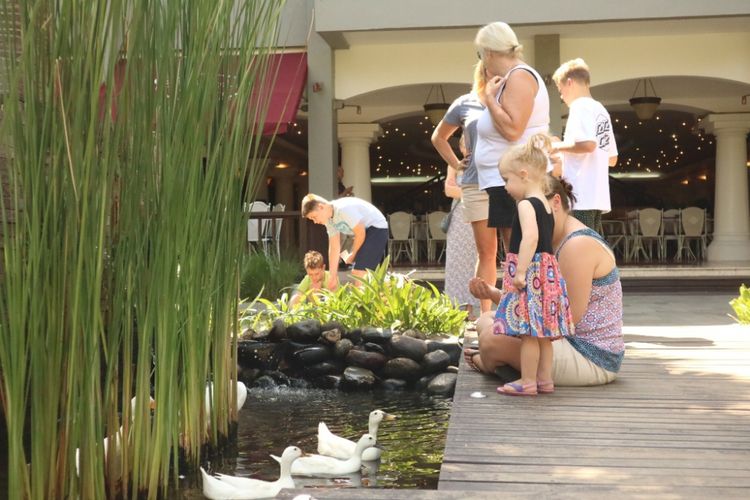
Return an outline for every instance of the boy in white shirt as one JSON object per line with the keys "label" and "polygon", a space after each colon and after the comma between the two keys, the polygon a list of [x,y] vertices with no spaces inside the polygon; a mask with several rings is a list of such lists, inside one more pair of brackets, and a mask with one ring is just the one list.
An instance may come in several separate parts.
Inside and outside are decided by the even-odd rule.
{"label": "boy in white shirt", "polygon": [[557,69],[552,78],[556,84],[562,99],[570,109],[562,142],[553,143],[554,152],[563,152],[563,177],[573,186],[573,192],[577,199],[573,215],[588,226],[597,231],[601,229],[601,214],[611,211],[608,168],[616,165],[618,154],[610,116],[602,104],[592,98],[590,91],[590,75],[589,68],[583,60],[579,58],[564,63]]}

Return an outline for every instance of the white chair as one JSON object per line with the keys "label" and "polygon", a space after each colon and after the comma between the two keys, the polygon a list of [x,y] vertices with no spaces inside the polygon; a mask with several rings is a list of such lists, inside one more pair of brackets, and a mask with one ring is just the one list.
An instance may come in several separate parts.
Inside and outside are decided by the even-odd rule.
{"label": "white chair", "polygon": [[412,234],[412,227],[413,215],[402,211],[398,211],[388,215],[388,223],[391,236],[388,241],[388,252],[391,257],[391,262],[395,263],[403,253],[408,258],[410,263],[414,264],[416,259],[416,242]]}
{"label": "white chair", "polygon": [[[677,258],[681,259],[684,250],[686,257],[690,257],[696,260],[701,260],[705,257],[707,244],[706,223],[706,216],[705,209],[697,207],[687,207],[680,212],[680,217],[681,233],[678,241]],[[697,240],[698,246],[694,253],[690,243]]]}
{"label": "white chair", "polygon": [[[254,245],[259,246],[263,246],[263,239],[266,232],[269,221],[268,219],[262,219],[248,218],[247,225],[247,235],[248,247],[250,248]],[[261,201],[255,201],[246,205],[246,211],[250,213],[260,213],[269,212],[270,208],[269,204]]]}
{"label": "white chair", "polygon": [[638,211],[638,215],[636,222],[634,236],[634,244],[631,257],[637,261],[641,252],[647,261],[653,259],[653,244],[656,243],[657,258],[661,260],[664,252],[663,237],[662,210],[653,208],[645,208]]}
{"label": "white chair", "polygon": [[[668,209],[663,211],[662,216],[662,229],[663,253],[665,261],[670,241],[675,242],[675,248],[679,246],[679,240],[681,232],[680,221],[680,209]],[[677,252],[674,258],[678,258]]]}
{"label": "white chair", "polygon": [[621,220],[607,219],[601,219],[602,235],[608,243],[614,252],[619,252],[623,259],[627,261],[630,252],[628,235],[627,233],[625,221]]}
{"label": "white chair", "polygon": [[[428,236],[427,242],[428,256],[428,262],[439,262],[445,254],[446,249],[447,237],[446,233],[442,229],[441,224],[443,219],[448,213],[440,210],[427,214]],[[437,258],[435,258],[439,244],[441,247],[441,252]]]}
{"label": "white chair", "polygon": [[[276,255],[280,257],[280,243],[283,218],[279,217],[275,217],[264,222],[265,230],[263,236],[263,244],[265,252],[268,253],[271,248],[275,247]],[[285,205],[277,202],[271,209],[272,212],[281,212],[285,211]]]}

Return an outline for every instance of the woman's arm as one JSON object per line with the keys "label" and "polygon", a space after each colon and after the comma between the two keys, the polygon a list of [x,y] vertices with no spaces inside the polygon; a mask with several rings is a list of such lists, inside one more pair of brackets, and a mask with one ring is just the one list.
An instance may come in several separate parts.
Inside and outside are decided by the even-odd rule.
{"label": "woman's arm", "polygon": [[513,282],[517,288],[522,288],[526,285],[525,280],[525,275],[535,253],[538,241],[538,230],[535,211],[530,201],[523,200],[518,203],[518,214],[522,232],[522,237],[519,249],[516,275]]}
{"label": "woman's arm", "polygon": [[456,181],[457,171],[452,167],[448,166],[447,174],[444,183],[444,194],[448,197],[456,199],[460,199],[462,195],[462,192]]}
{"label": "woman's arm", "polygon": [[442,158],[448,163],[448,166],[458,170],[461,168],[461,163],[449,143],[448,140],[459,127],[456,125],[448,124],[441,120],[433,132],[431,139],[433,145]]}
{"label": "woman's arm", "polygon": [[511,73],[507,80],[502,97],[502,106],[497,99],[497,95],[504,79],[495,77],[489,81],[485,89],[487,101],[487,106],[496,129],[508,141],[518,141],[526,129],[533,109],[534,100],[538,89],[538,84],[534,76],[525,70],[518,70]]}

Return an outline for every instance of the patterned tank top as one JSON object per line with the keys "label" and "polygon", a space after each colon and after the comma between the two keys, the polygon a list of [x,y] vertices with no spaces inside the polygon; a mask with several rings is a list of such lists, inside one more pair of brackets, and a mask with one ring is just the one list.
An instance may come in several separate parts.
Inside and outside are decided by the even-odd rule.
{"label": "patterned tank top", "polygon": [[[623,324],[622,320],[623,314],[622,289],[618,270],[615,266],[605,277],[592,279],[592,288],[587,310],[582,318],[575,326],[575,336],[567,338],[568,342],[582,355],[605,370],[615,373],[619,371],[624,355],[625,348],[622,330]],[[608,250],[611,255],[612,252],[605,240],[596,232],[589,228],[585,228],[573,232],[566,236],[556,251],[556,255],[559,260],[559,254],[564,245],[572,238],[581,236],[594,238]]]}

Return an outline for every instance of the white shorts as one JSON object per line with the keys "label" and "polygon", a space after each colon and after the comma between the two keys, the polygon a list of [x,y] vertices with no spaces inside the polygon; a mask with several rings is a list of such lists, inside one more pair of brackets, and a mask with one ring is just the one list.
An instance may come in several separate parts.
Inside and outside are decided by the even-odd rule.
{"label": "white shorts", "polygon": [[586,358],[573,347],[565,338],[552,342],[553,348],[553,366],[552,375],[555,385],[560,386],[590,386],[601,385],[610,383],[616,379],[617,374],[606,370],[602,368]]}

